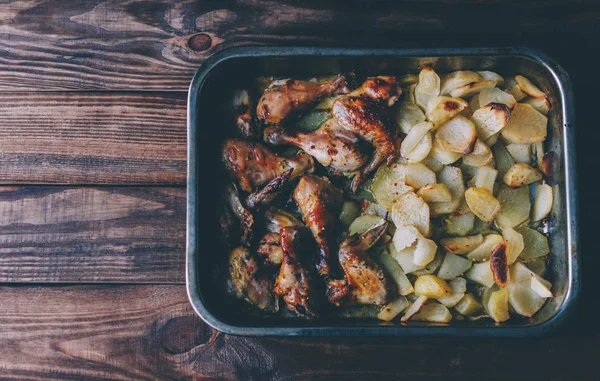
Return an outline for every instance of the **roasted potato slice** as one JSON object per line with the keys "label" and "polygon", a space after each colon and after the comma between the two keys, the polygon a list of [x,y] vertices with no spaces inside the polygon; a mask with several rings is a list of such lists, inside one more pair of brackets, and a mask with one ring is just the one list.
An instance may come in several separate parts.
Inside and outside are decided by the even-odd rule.
{"label": "roasted potato slice", "polygon": [[426,302],[428,298],[425,296],[419,296],[404,312],[404,314],[401,319],[402,322],[405,322],[409,320],[422,309]]}
{"label": "roasted potato slice", "polygon": [[385,219],[377,215],[366,214],[358,217],[351,223],[348,229],[348,234],[351,235],[358,234],[362,234],[371,229],[377,226],[382,225],[386,223]]}
{"label": "roasted potato slice", "polygon": [[505,289],[500,289],[502,290],[493,291],[490,296],[486,309],[490,317],[498,323],[506,321],[510,318],[509,311],[509,291]]}
{"label": "roasted potato slice", "polygon": [[414,292],[414,288],[412,284],[396,260],[391,256],[387,250],[384,250],[376,259],[377,262],[390,277],[392,281],[396,284],[398,291],[399,295],[405,296]]}
{"label": "roasted potato slice", "polygon": [[477,135],[475,125],[468,119],[462,115],[458,115],[448,121],[438,128],[434,139],[438,141],[441,148],[448,151],[463,154],[467,154],[472,152],[477,139]]}
{"label": "roasted potato slice", "polygon": [[477,71],[477,73],[481,76],[483,80],[491,80],[495,81],[495,86],[499,86],[503,85],[504,81],[504,78],[498,74],[494,72],[490,71]]}
{"label": "roasted potato slice", "polygon": [[409,163],[417,163],[425,160],[430,153],[432,146],[433,139],[431,133],[427,132],[421,141],[417,145],[406,157]]}
{"label": "roasted potato slice", "polygon": [[400,153],[403,157],[408,157],[411,151],[415,149],[425,136],[433,127],[433,123],[429,122],[420,122],[412,127],[407,135],[404,139],[401,144]]}
{"label": "roasted potato slice", "polygon": [[501,132],[502,137],[511,143],[524,144],[530,144],[545,141],[547,134],[547,117],[536,110],[530,105],[519,103],[514,108],[506,125]]}
{"label": "roasted potato slice", "polygon": [[441,82],[440,78],[431,67],[426,67],[421,70],[419,77],[419,81],[415,89],[415,96],[416,104],[424,110],[426,110],[430,100],[439,95]]}
{"label": "roasted potato slice", "polygon": [[511,268],[510,271],[509,282],[506,288],[509,293],[509,301],[515,312],[522,316],[529,317],[533,316],[543,305],[546,300],[531,288],[531,278],[536,276],[533,272],[520,262],[516,262]]}
{"label": "roasted potato slice", "polygon": [[419,196],[413,192],[409,192],[399,197],[393,204],[391,218],[396,226],[401,226],[403,225],[416,227],[423,236],[427,237],[430,233],[430,212],[429,205]]}
{"label": "roasted potato slice", "polygon": [[525,186],[518,188],[511,188],[504,184],[501,184],[498,189],[497,194],[497,198],[500,204],[500,210],[495,220],[497,225],[502,229],[513,228],[523,223],[528,220],[531,208],[531,204],[529,194],[529,187]]}
{"label": "roasted potato slice", "polygon": [[434,138],[431,150],[429,156],[434,160],[444,165],[448,165],[453,163],[460,159],[464,154],[449,151],[441,147],[440,142]]}
{"label": "roasted potato slice", "polygon": [[419,106],[413,103],[398,103],[395,107],[395,120],[399,128],[404,134],[408,134],[412,128],[414,126],[426,120],[426,116]]}
{"label": "roasted potato slice", "polygon": [[433,261],[437,251],[437,244],[432,240],[426,238],[420,235],[417,239],[415,250],[413,256],[413,263],[418,266],[426,266]]}
{"label": "roasted potato slice", "polygon": [[494,286],[495,282],[492,271],[488,262],[482,262],[478,263],[474,263],[471,267],[465,274],[465,278],[473,282],[481,285],[488,288]]}
{"label": "roasted potato slice", "polygon": [[469,252],[467,258],[472,261],[482,262],[490,260],[494,247],[503,241],[503,237],[498,234],[491,234],[484,236],[482,243],[476,248],[473,251]]}
{"label": "roasted potato slice", "polygon": [[415,283],[415,294],[422,296],[425,296],[429,298],[434,298],[447,297],[452,295],[452,290],[446,281],[434,275],[424,275],[418,277]]}
{"label": "roasted potato slice", "polygon": [[479,107],[493,103],[502,104],[506,105],[510,109],[514,108],[517,102],[514,97],[510,94],[503,91],[497,88],[493,88],[484,90],[477,96]]}
{"label": "roasted potato slice", "polygon": [[486,166],[481,166],[478,170],[475,176],[475,187],[483,188],[488,190],[492,194],[493,194],[495,182],[498,172],[496,169]]}
{"label": "roasted potato slice", "polygon": [[517,102],[521,101],[521,100],[527,96],[521,89],[516,80],[515,77],[511,77],[507,79],[506,78],[504,85],[504,91],[509,94],[512,95]]}
{"label": "roasted potato slice", "polygon": [[475,221],[475,214],[468,212],[470,213],[455,213],[451,214],[444,220],[446,228],[446,233],[450,235],[457,236],[466,236],[473,230]]}
{"label": "roasted potato slice", "polygon": [[399,164],[393,164],[389,166],[382,165],[375,174],[373,182],[371,186],[371,190],[377,202],[386,208],[391,211],[393,202],[397,198],[414,189],[405,183],[405,173],[403,165]]}
{"label": "roasted potato slice", "polygon": [[547,184],[539,184],[536,189],[536,192],[531,217],[532,221],[539,221],[543,219],[548,216],[551,211],[553,202],[553,191],[552,187]]}
{"label": "roasted potato slice", "polygon": [[448,202],[452,200],[452,195],[445,184],[441,183],[434,183],[423,186],[419,189],[417,193],[422,198],[427,202]]}
{"label": "roasted potato slice", "polygon": [[499,103],[490,103],[483,106],[474,112],[472,116],[472,119],[475,126],[477,135],[480,139],[485,140],[489,138],[493,135],[501,131],[508,124],[511,117],[511,111],[506,105]]}
{"label": "roasted potato slice", "polygon": [[452,316],[450,312],[447,307],[441,304],[435,303],[430,303],[423,306],[419,312],[412,317],[412,321],[423,321],[441,323],[447,323],[452,320]]}
{"label": "roasted potato slice", "polygon": [[529,97],[522,100],[521,103],[525,103],[530,105],[539,112],[545,116],[547,116],[548,113],[551,108],[551,105],[547,98],[529,98]]}
{"label": "roasted potato slice", "polygon": [[493,153],[496,163],[496,168],[498,171],[498,175],[502,178],[509,169],[516,163],[513,157],[509,153],[501,142],[498,142],[492,147]]}
{"label": "roasted potato slice", "polygon": [[526,163],[516,163],[506,172],[503,178],[504,183],[512,188],[520,187],[524,185],[528,185],[541,180],[542,178],[542,173],[538,170],[532,167]]}
{"label": "roasted potato slice", "polygon": [[518,163],[525,163],[529,164],[531,161],[531,144],[508,144],[505,148],[514,159]]}
{"label": "roasted potato slice", "polygon": [[466,254],[478,247],[483,241],[483,236],[480,234],[472,236],[447,238],[440,239],[440,242],[445,249],[450,252],[454,254]]}
{"label": "roasted potato slice", "polygon": [[444,95],[448,95],[454,90],[458,88],[468,84],[482,81],[483,79],[479,74],[473,71],[464,70],[460,70],[449,73],[443,76],[441,84],[441,89],[440,94]]}
{"label": "roasted potato slice", "polygon": [[427,185],[432,184],[436,182],[436,174],[426,166],[420,163],[412,163],[403,165],[397,164],[403,168],[405,177],[404,180],[406,184],[416,189],[419,189]]}
{"label": "roasted potato slice", "polygon": [[538,258],[543,257],[550,253],[547,237],[542,234],[536,230],[526,227],[522,227],[516,230],[522,236],[523,242],[523,249],[519,257],[522,261],[530,261]]}
{"label": "roasted potato slice", "polygon": [[477,94],[486,89],[490,89],[496,87],[496,81],[492,80],[483,80],[478,82],[472,82],[459,87],[451,91],[450,94],[453,97],[468,97]]}
{"label": "roasted potato slice", "polygon": [[479,312],[483,307],[476,296],[472,293],[468,293],[454,306],[454,310],[465,316],[471,316]]}
{"label": "roasted potato slice", "polygon": [[456,277],[448,283],[452,290],[452,295],[448,297],[439,298],[437,299],[439,302],[447,307],[454,307],[464,296],[466,292],[466,280],[461,277]]}
{"label": "roasted potato slice", "polygon": [[472,262],[460,256],[450,253],[446,253],[443,261],[438,271],[438,275],[441,279],[450,280],[455,278],[463,274],[469,270],[472,266]]}
{"label": "roasted potato slice", "polygon": [[447,202],[434,202],[430,203],[430,208],[432,215],[437,215],[451,213],[457,210],[459,207],[463,198],[465,189],[461,169],[459,168],[449,166],[445,166],[437,175],[438,181],[446,186],[452,195],[452,200]]}
{"label": "roasted potato slice", "polygon": [[515,80],[521,91],[527,95],[532,98],[546,98],[546,94],[542,91],[529,80],[525,77],[520,75],[516,75]]}
{"label": "roasted potato slice", "polygon": [[493,221],[501,210],[501,206],[499,200],[495,198],[489,190],[485,188],[473,187],[475,188],[469,188],[465,193],[465,197],[468,205],[472,212],[479,218],[484,221]]}
{"label": "roasted potato slice", "polygon": [[537,293],[540,297],[545,298],[549,298],[553,297],[553,295],[549,287],[536,276],[532,276],[534,277],[531,277],[531,281],[530,286],[533,291]]}
{"label": "roasted potato slice", "polygon": [[457,115],[468,107],[468,103],[460,98],[454,98],[446,96],[438,96],[431,99],[427,108],[427,116],[429,121],[433,123],[436,128],[439,127]]}
{"label": "roasted potato slice", "polygon": [[382,307],[381,310],[377,316],[378,319],[385,321],[391,321],[409,306],[409,303],[406,297],[402,296]]}

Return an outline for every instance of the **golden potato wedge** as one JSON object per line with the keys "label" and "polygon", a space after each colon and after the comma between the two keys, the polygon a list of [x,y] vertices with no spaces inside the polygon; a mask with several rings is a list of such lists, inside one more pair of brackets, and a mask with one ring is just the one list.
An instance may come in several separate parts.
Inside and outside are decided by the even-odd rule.
{"label": "golden potato wedge", "polygon": [[444,165],[448,165],[453,163],[460,159],[464,154],[449,151],[442,148],[438,140],[434,138],[431,150],[429,156],[436,161]]}
{"label": "golden potato wedge", "polygon": [[507,285],[508,281],[509,270],[508,261],[508,256],[507,252],[508,248],[508,241],[502,241],[495,246],[492,250],[490,257],[490,266],[493,276],[495,283],[499,286],[503,288]]}
{"label": "golden potato wedge", "polygon": [[417,194],[421,197],[427,202],[448,202],[452,200],[452,195],[448,189],[445,184],[439,183],[433,183],[422,187],[418,190]]}
{"label": "golden potato wedge", "polygon": [[497,291],[493,291],[490,296],[487,306],[487,311],[490,317],[498,323],[506,321],[510,318],[509,311],[509,291],[506,289],[502,289]]}
{"label": "golden potato wedge", "polygon": [[463,159],[463,164],[473,167],[482,167],[491,164],[494,158],[491,152],[489,152],[489,153],[481,155],[477,155],[469,154],[464,156]]}
{"label": "golden potato wedge", "polygon": [[551,108],[551,105],[547,98],[529,98],[529,97],[524,99],[520,102],[525,103],[531,105],[532,107],[545,116],[547,116],[548,113]]}
{"label": "golden potato wedge", "polygon": [[430,208],[432,215],[437,215],[451,213],[457,210],[460,205],[464,195],[465,188],[461,169],[450,166],[445,166],[437,175],[439,183],[444,183],[452,195],[452,200],[447,202],[434,202],[430,203]]}
{"label": "golden potato wedge", "polygon": [[428,120],[434,124],[435,128],[439,127],[457,115],[468,107],[468,103],[460,98],[453,98],[446,96],[438,96],[431,99],[428,105],[427,112]]}
{"label": "golden potato wedge", "polygon": [[382,307],[377,317],[379,319],[385,321],[391,321],[403,311],[409,307],[409,303],[406,297],[402,296]]}
{"label": "golden potato wedge", "polygon": [[490,234],[483,237],[483,242],[476,248],[473,251],[469,252],[467,258],[472,261],[482,262],[490,260],[494,247],[503,241],[503,237],[498,234]]}
{"label": "golden potato wedge", "polygon": [[446,297],[451,296],[452,290],[446,281],[434,275],[424,275],[418,277],[416,281],[414,286],[416,295],[425,296],[429,298],[435,298]]}
{"label": "golden potato wedge", "polygon": [[404,139],[401,144],[400,153],[403,157],[407,157],[417,146],[425,136],[433,127],[433,123],[429,122],[420,122],[412,127],[407,135]]}
{"label": "golden potato wedge", "polygon": [[426,120],[426,116],[419,106],[415,104],[411,103],[398,103],[394,108],[395,116],[395,120],[399,128],[404,134],[408,134],[412,128],[414,126]]}
{"label": "golden potato wedge", "polygon": [[454,310],[465,316],[471,316],[479,312],[483,307],[476,296],[472,293],[468,293],[454,306]]}
{"label": "golden potato wedge", "polygon": [[377,263],[381,266],[390,277],[393,282],[395,283],[397,288],[400,295],[405,296],[414,292],[414,288],[412,284],[396,260],[390,255],[388,250],[384,250],[376,259]]}
{"label": "golden potato wedge", "polygon": [[444,221],[446,229],[446,233],[450,235],[459,236],[465,236],[469,234],[474,228],[475,216],[472,212],[462,214],[460,213],[453,213],[448,216]]}
{"label": "golden potato wedge", "polygon": [[427,265],[423,268],[417,270],[412,273],[414,276],[418,276],[434,274],[437,272],[444,258],[444,256],[440,250],[438,250],[435,255],[434,259]]}
{"label": "golden potato wedge", "polygon": [[418,266],[427,266],[434,258],[437,251],[437,244],[432,240],[422,237],[424,236],[419,235],[413,256],[413,263]]}
{"label": "golden potato wedge", "polygon": [[524,239],[522,235],[510,227],[506,227],[502,233],[504,238],[507,242],[507,246],[506,251],[507,255],[508,265],[512,265],[517,259],[523,251],[524,247]]}
{"label": "golden potato wedge", "polygon": [[447,323],[452,320],[452,316],[450,312],[447,307],[441,304],[435,303],[430,303],[423,306],[419,312],[412,317],[412,321],[422,321],[440,323]]}
{"label": "golden potato wedge", "polygon": [[458,88],[468,84],[482,81],[484,79],[477,73],[472,71],[464,70],[459,71],[455,71],[447,74],[443,76],[441,84],[441,88],[440,95],[448,95],[454,90]]}
{"label": "golden potato wedge", "polygon": [[532,221],[539,221],[547,217],[551,211],[553,202],[553,191],[552,187],[547,184],[539,184],[536,189],[536,192],[531,217]]}
{"label": "golden potato wedge", "polygon": [[454,254],[466,254],[478,247],[483,241],[483,236],[480,234],[477,235],[464,237],[460,237],[444,238],[440,239],[441,245],[448,251]]}
{"label": "golden potato wedge", "polygon": [[477,135],[481,140],[485,140],[502,130],[508,124],[511,117],[511,110],[506,105],[499,103],[489,103],[475,111],[473,114],[472,119],[475,126]]}
{"label": "golden potato wedge", "polygon": [[465,274],[465,278],[473,282],[481,285],[485,287],[492,287],[495,283],[493,275],[489,263],[485,262],[481,262],[479,263],[474,263],[471,267]]}
{"label": "golden potato wedge", "polygon": [[414,256],[414,252],[416,248],[416,244],[401,250],[396,249],[392,243],[388,247],[389,252],[393,259],[397,262],[406,275],[423,269],[423,266],[419,266],[414,264],[413,260]]}
{"label": "golden potato wedge", "polygon": [[419,81],[415,89],[415,96],[416,104],[422,108],[422,109],[426,110],[430,100],[439,95],[441,82],[440,78],[431,67],[426,67],[421,70],[419,77]]}
{"label": "golden potato wedge", "polygon": [[429,155],[432,148],[432,141],[433,141],[431,133],[427,132],[421,141],[417,145],[406,157],[409,163],[417,163],[423,161]]}
{"label": "golden potato wedge", "polygon": [[488,222],[494,220],[500,211],[501,207],[499,200],[495,198],[489,190],[485,188],[473,187],[475,188],[470,188],[465,192],[465,196],[468,206],[477,217],[484,221]]}
{"label": "golden potato wedge", "polygon": [[515,77],[511,77],[506,79],[503,87],[505,92],[513,96],[516,101],[518,102],[527,96],[521,89],[519,85],[517,83]]}
{"label": "golden potato wedge", "polygon": [[425,296],[419,296],[404,312],[404,314],[401,319],[401,322],[405,322],[409,320],[421,310],[425,304],[428,298]]}
{"label": "golden potato wedge", "polygon": [[511,188],[505,184],[501,184],[498,189],[497,194],[497,198],[500,203],[501,208],[495,220],[497,225],[502,229],[505,229],[511,227],[513,228],[523,223],[528,220],[531,208],[531,204],[529,194],[529,187],[525,186],[518,188]]}
{"label": "golden potato wedge", "polygon": [[490,71],[477,71],[477,73],[481,76],[483,80],[491,80],[495,81],[495,86],[499,86],[503,85],[504,81],[504,78],[498,74],[494,72]]}
{"label": "golden potato wedge", "polygon": [[391,218],[396,226],[401,226],[403,225],[416,227],[423,236],[427,237],[430,233],[430,212],[429,205],[419,196],[412,192],[408,192],[396,199],[393,204],[392,209]]}
{"label": "golden potato wedge", "polygon": [[527,95],[532,98],[546,98],[546,94],[542,91],[529,80],[525,77],[520,75],[516,75],[515,80],[521,91]]}
{"label": "golden potato wedge", "polygon": [[459,87],[451,91],[450,94],[453,97],[460,97],[464,98],[477,94],[486,89],[494,88],[496,85],[496,81],[492,80],[483,80],[479,82],[472,82]]}
{"label": "golden potato wedge", "polygon": [[446,253],[438,271],[438,277],[442,279],[449,280],[453,279],[463,274],[469,270],[472,266],[472,262],[460,256],[450,253]]}
{"label": "golden potato wedge", "polygon": [[436,173],[440,172],[444,167],[445,165],[441,163],[432,157],[431,152],[426,158],[421,161],[423,164]]}
{"label": "golden potato wedge", "polygon": [[510,109],[514,108],[517,102],[513,96],[497,88],[483,90],[478,96],[478,101],[480,106],[489,104],[493,103],[506,105]]}
{"label": "golden potato wedge", "polygon": [[463,116],[458,115],[445,123],[439,127],[434,138],[439,142],[440,147],[448,151],[464,154],[470,153],[472,152],[477,139],[477,135],[475,125],[470,120]]}
{"label": "golden potato wedge", "polygon": [[529,164],[531,160],[531,144],[508,144],[505,148],[514,159],[518,163],[525,163]]}
{"label": "golden potato wedge", "polygon": [[481,166],[478,170],[475,176],[475,187],[483,188],[488,190],[489,192],[493,194],[495,182],[496,178],[498,174],[498,170],[488,166]]}
{"label": "golden potato wedge", "polygon": [[506,172],[503,178],[504,183],[512,188],[520,187],[524,185],[528,185],[541,180],[542,178],[542,173],[538,170],[532,167],[526,163],[516,163]]}
{"label": "golden potato wedge", "polygon": [[501,132],[502,137],[507,141],[511,143],[528,144],[545,141],[547,134],[547,117],[536,110],[530,105],[519,103],[514,108],[506,125]]}

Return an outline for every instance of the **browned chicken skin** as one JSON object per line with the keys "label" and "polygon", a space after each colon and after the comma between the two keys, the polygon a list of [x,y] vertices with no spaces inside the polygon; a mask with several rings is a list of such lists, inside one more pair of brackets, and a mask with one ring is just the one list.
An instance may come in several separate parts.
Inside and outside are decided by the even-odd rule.
{"label": "browned chicken skin", "polygon": [[257,252],[265,264],[270,266],[282,264],[283,252],[280,245],[280,232],[282,228],[290,227],[291,228],[300,228],[304,226],[304,224],[291,214],[288,212],[272,207],[268,207],[264,213],[264,217],[266,224],[266,228],[269,233],[265,234],[261,240],[257,249]]}
{"label": "browned chicken skin", "polygon": [[283,261],[275,283],[274,291],[276,295],[282,296],[289,310],[293,311],[298,315],[308,318],[313,318],[317,316],[317,302],[314,298],[314,290],[310,273],[308,269],[303,266],[298,257],[298,251],[300,234],[299,230],[292,228],[282,228],[281,233],[280,243],[283,253]]}
{"label": "browned chicken skin", "polygon": [[319,248],[319,255],[317,261],[317,268],[320,274],[328,281],[330,278],[332,266],[334,273],[338,267],[333,254],[335,245],[334,236],[335,222],[340,212],[343,200],[342,196],[342,192],[331,184],[328,179],[312,175],[306,175],[301,178],[294,192],[294,199],[300,208],[302,212],[305,223],[310,229]]}
{"label": "browned chicken skin", "polygon": [[324,166],[329,166],[334,169],[344,172],[353,171],[357,170],[367,162],[367,156],[359,150],[357,136],[352,132],[339,126],[332,118],[323,124],[319,129],[309,133],[304,133],[297,131],[287,131],[279,126],[268,127],[264,133],[264,140],[269,143],[275,145],[288,144],[296,146],[300,148],[313,157]]}
{"label": "browned chicken skin", "polygon": [[232,139],[225,142],[222,153],[224,162],[231,175],[238,181],[241,188],[248,192],[252,192],[259,187],[263,186],[276,177],[293,168],[290,179],[296,178],[305,173],[311,173],[314,169],[314,163],[312,158],[303,152],[291,157],[284,157],[276,155],[263,145],[259,143],[255,143],[239,140]]}
{"label": "browned chicken skin", "polygon": [[[249,246],[251,242],[254,222],[254,217],[250,211],[244,206],[240,198],[238,188],[233,184],[226,187],[224,196],[227,205],[225,207],[236,216],[239,222],[239,230],[240,236],[238,242],[245,246]],[[229,229],[225,233],[233,239],[231,232],[232,224],[230,220],[228,225],[225,225],[227,221],[222,218],[220,222],[222,229]]]}
{"label": "browned chicken skin", "polygon": [[338,76],[334,79],[327,82],[320,83],[288,79],[275,81],[265,91],[258,103],[257,110],[257,116],[259,120],[267,124],[279,124],[287,118],[309,107],[325,97],[340,94],[349,93],[348,82],[345,76]]}
{"label": "browned chicken skin", "polygon": [[278,310],[278,302],[277,298],[274,294],[274,285],[269,276],[260,272],[260,265],[248,248],[241,246],[231,251],[229,258],[229,271],[232,288],[237,297],[242,298],[246,300],[260,309],[265,311],[274,312]]}
{"label": "browned chicken skin", "polygon": [[401,89],[395,77],[376,77],[366,80],[360,88],[347,95],[340,98],[333,103],[332,110],[334,119],[340,126],[353,132],[373,145],[375,149],[370,161],[363,167],[361,171],[354,179],[352,187],[355,191],[361,183],[380,166],[383,161],[391,161],[395,150],[393,130],[384,121],[381,116],[381,106],[391,106],[396,102],[401,93]]}
{"label": "browned chicken skin", "polygon": [[334,304],[343,304],[347,305],[356,304],[373,304],[381,306],[386,303],[392,286],[385,276],[382,270],[368,255],[366,251],[375,245],[383,235],[387,228],[387,223],[374,227],[361,235],[356,234],[347,238],[340,246],[339,253],[339,260],[343,270],[349,291],[347,296],[340,294]]}

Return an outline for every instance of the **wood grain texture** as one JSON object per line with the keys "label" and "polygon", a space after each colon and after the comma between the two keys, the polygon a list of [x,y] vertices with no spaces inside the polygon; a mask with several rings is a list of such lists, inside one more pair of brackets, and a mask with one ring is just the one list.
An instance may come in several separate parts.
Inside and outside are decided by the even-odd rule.
{"label": "wood grain texture", "polygon": [[182,93],[114,93],[48,92],[44,93],[0,93],[0,164],[0,183],[114,183],[129,184],[152,183],[186,183],[186,96]]}
{"label": "wood grain texture", "polygon": [[541,1],[496,0],[483,2],[475,0],[460,3],[456,0],[377,2],[350,1],[339,7],[334,0],[271,1],[265,0],[211,1],[132,0],[122,1],[82,0],[31,1],[9,1],[0,11],[0,91],[86,89],[153,90],[187,90],[191,77],[199,65],[212,54],[231,46],[254,44],[302,44],[317,45],[419,47],[431,46],[524,45],[542,46],[557,51],[571,48],[573,40],[583,35],[597,47],[598,35],[594,33],[600,9],[595,1],[569,1],[565,0]]}
{"label": "wood grain texture", "polygon": [[72,188],[49,187],[19,188],[1,187],[0,192],[0,282],[152,282],[181,283],[185,282],[185,206],[186,196],[184,188]]}
{"label": "wood grain texture", "polygon": [[591,370],[600,352],[597,345],[598,329],[549,338],[527,339],[462,339],[368,338],[359,339],[337,338],[286,339],[237,337],[220,334],[207,327],[191,310],[183,286],[160,286],[156,285],[118,286],[0,286],[0,293],[0,374],[2,379],[29,380],[253,380],[419,380],[441,379],[446,380],[597,380],[597,373]]}

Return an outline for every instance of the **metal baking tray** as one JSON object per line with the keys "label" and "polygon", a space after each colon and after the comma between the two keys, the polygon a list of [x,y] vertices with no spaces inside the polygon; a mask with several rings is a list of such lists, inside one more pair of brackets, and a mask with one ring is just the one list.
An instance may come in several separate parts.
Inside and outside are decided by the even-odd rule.
{"label": "metal baking tray", "polygon": [[[580,289],[577,229],[577,207],[574,132],[574,107],[571,83],[567,74],[555,61],[540,52],[525,48],[419,49],[363,49],[284,47],[239,47],[222,51],[208,59],[197,72],[190,86],[188,100],[187,281],[187,290],[193,309],[213,328],[228,334],[263,336],[351,336],[360,335],[383,336],[531,336],[545,334],[558,327],[572,310]],[[554,295],[534,317],[529,319],[512,319],[500,325],[490,321],[454,321],[448,324],[412,323],[405,325],[369,320],[318,320],[309,322],[266,316],[256,316],[240,305],[234,303],[223,293],[224,285],[216,283],[214,274],[227,256],[219,242],[219,227],[217,213],[219,182],[226,181],[221,173],[220,146],[227,133],[227,125],[233,125],[233,114],[223,105],[230,104],[233,91],[257,76],[305,77],[326,75],[352,71],[366,75],[399,75],[417,72],[426,64],[441,73],[460,69],[497,71],[503,75],[520,73],[532,79],[549,97],[553,107],[549,114],[548,138],[545,144],[546,151],[553,151],[558,155],[559,168],[549,182],[556,190],[554,207],[548,224],[551,255],[548,268]]]}

